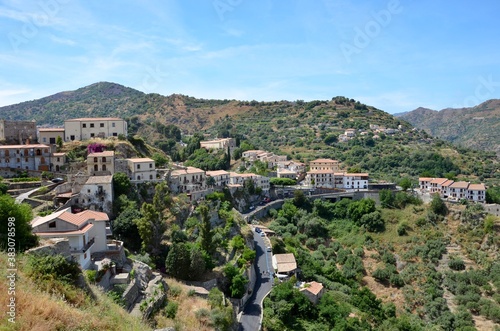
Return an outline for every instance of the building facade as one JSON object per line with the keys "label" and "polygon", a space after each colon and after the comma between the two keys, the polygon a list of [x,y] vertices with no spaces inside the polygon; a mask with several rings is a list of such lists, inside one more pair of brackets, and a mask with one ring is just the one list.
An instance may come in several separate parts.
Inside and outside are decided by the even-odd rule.
{"label": "building facade", "polygon": [[42,238],[68,238],[71,254],[84,270],[91,266],[91,255],[96,252],[107,251],[106,224],[109,220],[109,216],[104,213],[87,210],[76,214],[71,213],[69,208],[43,217],[36,217],[31,223],[33,233]]}
{"label": "building facade", "polygon": [[98,176],[113,175],[115,171],[114,161],[115,163],[114,151],[103,151],[105,152],[90,153],[87,157],[87,173],[91,176]]}
{"label": "building facade", "polygon": [[333,172],[338,172],[340,168],[339,167],[339,161],[334,160],[330,159],[317,159],[313,161],[310,161],[309,165],[310,167],[310,171],[321,170],[327,170]]}
{"label": "building facade", "polygon": [[27,144],[35,142],[37,138],[36,121],[15,121],[5,120],[1,119],[0,122],[0,141],[4,141],[9,144]]}
{"label": "building facade", "polygon": [[120,118],[78,118],[64,121],[65,141],[84,140],[95,138],[99,138],[116,137],[121,134],[126,136],[128,133],[127,126],[127,122]]}
{"label": "building facade", "polygon": [[39,128],[38,131],[38,142],[42,143],[43,144],[49,144],[53,145],[56,144],[57,140],[58,137],[62,137],[61,138],[64,142],[65,132],[64,128]]}
{"label": "building facade", "polygon": [[105,176],[90,176],[80,190],[78,197],[75,198],[75,204],[83,209],[87,209],[95,211],[104,212],[109,215],[112,215],[114,194],[112,180],[112,175],[107,175]]}
{"label": "building facade", "polygon": [[222,149],[226,150],[229,148],[231,154],[236,147],[236,140],[233,138],[220,138],[222,139],[217,139],[206,141],[202,141],[200,142],[200,146],[201,148],[210,149]]}
{"label": "building facade", "polygon": [[422,192],[428,192],[432,194],[438,194],[443,198],[457,201],[462,199],[466,199],[470,201],[484,203],[486,199],[486,186],[482,183],[476,184],[472,184],[468,182],[462,181],[455,182],[445,178],[429,178],[421,177],[419,180],[419,186]]}
{"label": "building facade", "polygon": [[32,145],[6,145],[0,146],[0,167],[7,168],[24,170],[47,171],[51,171],[51,150],[50,146],[39,144],[34,144]]}
{"label": "building facade", "polygon": [[218,188],[221,188],[229,184],[229,180],[230,176],[229,172],[228,172],[224,170],[216,170],[214,171],[206,171],[206,176],[208,180],[208,176],[209,177],[213,178],[214,182],[214,186]]}
{"label": "building facade", "polygon": [[147,158],[131,158],[127,160],[129,173],[131,181],[136,182],[140,182],[151,181],[156,180],[157,173],[154,160]]}
{"label": "building facade", "polygon": [[187,193],[189,194],[193,192],[202,191],[206,189],[206,175],[204,170],[198,168],[192,167],[188,167],[181,169],[173,170],[170,175],[170,186],[171,190],[175,193]]}

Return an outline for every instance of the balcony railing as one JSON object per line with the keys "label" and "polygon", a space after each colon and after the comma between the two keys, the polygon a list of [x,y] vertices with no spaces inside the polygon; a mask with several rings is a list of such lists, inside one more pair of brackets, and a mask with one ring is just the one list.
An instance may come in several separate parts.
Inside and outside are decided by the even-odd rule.
{"label": "balcony railing", "polygon": [[93,238],[85,244],[83,248],[71,248],[71,253],[83,253],[87,251],[90,247],[94,245],[95,241],[95,238]]}

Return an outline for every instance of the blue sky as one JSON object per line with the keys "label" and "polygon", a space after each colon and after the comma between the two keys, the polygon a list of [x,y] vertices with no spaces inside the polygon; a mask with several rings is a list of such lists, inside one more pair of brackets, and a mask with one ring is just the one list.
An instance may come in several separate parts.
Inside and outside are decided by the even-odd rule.
{"label": "blue sky", "polygon": [[340,94],[392,113],[408,111],[421,106],[436,109],[471,106],[488,99],[500,97],[500,19],[500,2],[493,0],[472,1],[342,0],[174,0],[115,1],[41,0],[36,1],[0,0],[0,106],[36,99],[62,91],[72,90],[100,81],[115,82],[148,93],[154,92],[166,95],[180,93],[200,98],[252,100],[327,100]]}

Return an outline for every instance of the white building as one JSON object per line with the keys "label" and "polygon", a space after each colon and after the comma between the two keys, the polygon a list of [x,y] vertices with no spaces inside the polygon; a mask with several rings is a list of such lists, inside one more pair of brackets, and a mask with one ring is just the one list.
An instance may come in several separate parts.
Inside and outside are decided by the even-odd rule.
{"label": "white building", "polygon": [[107,251],[106,224],[109,220],[108,215],[104,213],[87,210],[76,214],[72,214],[69,208],[43,217],[36,217],[31,223],[33,233],[42,238],[67,238],[69,241],[70,251],[83,269],[89,268],[91,261],[91,255],[96,252]]}
{"label": "white building", "polygon": [[246,180],[252,180],[254,184],[255,187],[257,187],[261,188],[263,193],[268,193],[270,189],[270,181],[269,177],[267,177],[251,173],[247,173],[239,174],[234,172],[230,172],[229,184],[234,185],[243,185]]}
{"label": "white building", "polygon": [[75,119],[69,119],[64,122],[65,141],[86,140],[93,138],[99,138],[116,137],[121,134],[126,136],[128,132],[127,129],[127,122],[120,118],[79,118]]}
{"label": "white building", "polygon": [[131,158],[127,160],[129,173],[131,181],[136,182],[140,182],[151,181],[156,180],[157,174],[154,160],[147,158]]}
{"label": "white building", "polygon": [[285,178],[294,179],[294,181],[297,177],[297,173],[295,171],[284,169],[278,168],[277,171],[277,177],[280,178]]}
{"label": "white building", "polygon": [[107,213],[109,215],[111,215],[113,210],[113,204],[114,194],[112,180],[113,175],[108,175],[106,176],[90,176],[82,187],[78,196],[75,200],[75,204],[83,208]]}
{"label": "white building", "polygon": [[220,188],[221,188],[229,184],[229,180],[230,176],[229,172],[222,170],[217,170],[213,171],[206,171],[206,177],[211,177],[213,178],[215,183],[214,186]]}
{"label": "white building", "polygon": [[188,194],[193,192],[202,191],[206,189],[206,178],[205,171],[201,169],[193,167],[188,167],[181,169],[173,170],[170,175],[170,186],[171,190],[175,193],[188,193]]}
{"label": "white building", "polygon": [[467,199],[471,201],[484,203],[485,201],[486,189],[485,185],[481,183],[482,184],[471,184],[468,186],[467,193]]}
{"label": "white building", "polygon": [[87,157],[87,171],[90,176],[96,175],[100,176],[107,175],[113,175],[115,171],[115,158],[114,151],[103,151],[105,152],[90,153]]}
{"label": "white building", "polygon": [[346,189],[367,189],[368,187],[368,181],[369,177],[368,173],[347,173],[343,175],[344,187]]}

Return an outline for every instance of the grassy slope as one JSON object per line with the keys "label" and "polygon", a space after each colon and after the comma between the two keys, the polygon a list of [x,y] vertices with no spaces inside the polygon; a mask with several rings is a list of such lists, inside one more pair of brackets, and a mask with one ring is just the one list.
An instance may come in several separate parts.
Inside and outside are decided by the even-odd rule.
{"label": "grassy slope", "polygon": [[[90,287],[96,298],[92,299],[80,289],[74,289],[67,292],[72,294],[71,300],[74,304],[69,304],[62,295],[50,294],[40,290],[34,282],[26,276],[23,270],[24,258],[18,254],[16,289],[17,316],[15,324],[11,324],[3,317],[0,322],[0,330],[52,331],[57,330],[114,330],[118,331],[125,330],[152,330],[149,326],[134,318],[93,286]],[[1,281],[0,286],[0,304],[5,308],[10,297],[7,294],[7,281]],[[0,255],[0,265],[7,266],[7,256],[3,251]],[[1,268],[0,277],[5,280],[6,274],[6,268]]]}

